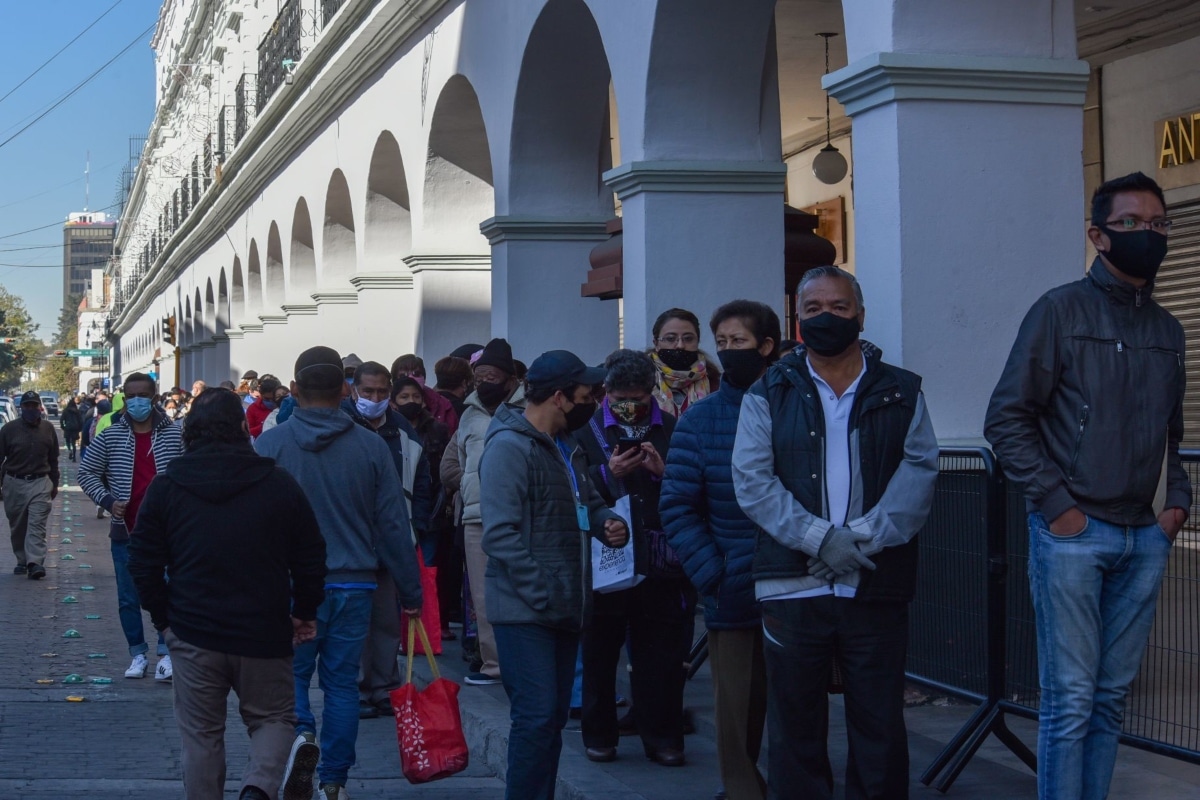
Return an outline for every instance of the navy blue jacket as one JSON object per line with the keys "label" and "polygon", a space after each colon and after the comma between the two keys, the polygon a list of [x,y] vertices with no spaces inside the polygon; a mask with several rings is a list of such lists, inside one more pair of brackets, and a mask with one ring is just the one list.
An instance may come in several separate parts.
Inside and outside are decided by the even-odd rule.
{"label": "navy blue jacket", "polygon": [[693,405],[678,420],[670,444],[665,474],[661,488],[660,515],[671,544],[697,591],[702,595],[707,627],[714,630],[752,628],[760,624],[760,613],[755,597],[751,568],[756,546],[756,526],[738,507],[732,477],[732,456],[744,391],[723,380],[718,391]]}

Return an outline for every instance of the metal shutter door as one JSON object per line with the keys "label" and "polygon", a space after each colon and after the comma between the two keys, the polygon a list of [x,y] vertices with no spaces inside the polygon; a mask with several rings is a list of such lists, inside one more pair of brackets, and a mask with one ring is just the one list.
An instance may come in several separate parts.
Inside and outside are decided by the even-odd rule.
{"label": "metal shutter door", "polygon": [[1155,282],[1154,299],[1177,318],[1184,328],[1187,344],[1186,364],[1188,385],[1184,403],[1184,413],[1186,425],[1183,447],[1200,448],[1200,201],[1172,205],[1168,209],[1168,216],[1173,220],[1168,252]]}

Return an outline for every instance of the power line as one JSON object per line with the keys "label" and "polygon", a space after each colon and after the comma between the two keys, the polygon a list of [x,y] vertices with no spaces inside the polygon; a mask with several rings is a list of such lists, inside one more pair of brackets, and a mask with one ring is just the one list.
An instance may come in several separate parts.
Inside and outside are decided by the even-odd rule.
{"label": "power line", "polygon": [[0,104],[47,66],[119,5],[124,0],[118,0],[59,50],[0,98]]}
{"label": "power line", "polygon": [[[60,220],[52,223],[5,235],[0,235],[0,240],[12,238],[36,231],[42,230],[53,227],[60,227],[67,224],[68,220]],[[96,213],[109,210],[118,207],[122,203],[115,203],[108,206],[94,210],[88,213]],[[111,224],[109,223],[94,223],[97,224]]]}
{"label": "power line", "polygon": [[[64,269],[63,263],[43,264],[24,264],[0,263],[0,267],[5,267],[23,269]],[[110,262],[109,258],[102,259],[83,263],[73,263],[68,266],[74,268],[98,268],[102,266],[107,266]]]}
{"label": "power line", "polygon": [[[0,209],[6,208],[23,203],[30,200],[35,199],[83,181],[84,177],[79,177],[62,184],[23,198],[0,205]],[[93,174],[97,175],[106,173],[104,172],[119,163],[125,161],[125,159],[118,159],[96,169]]]}
{"label": "power line", "polygon": [[0,142],[1,149],[64,103],[125,54],[145,36],[157,26],[157,21],[140,33],[119,52],[64,95],[57,101],[27,124],[22,127],[6,139]]}

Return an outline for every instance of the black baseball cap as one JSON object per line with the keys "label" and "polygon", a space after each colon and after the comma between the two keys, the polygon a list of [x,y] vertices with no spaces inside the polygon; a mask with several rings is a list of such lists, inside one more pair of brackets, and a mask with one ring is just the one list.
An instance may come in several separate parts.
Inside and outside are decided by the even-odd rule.
{"label": "black baseball cap", "polygon": [[581,384],[591,386],[603,382],[607,374],[603,368],[589,367],[576,355],[566,350],[554,350],[542,354],[529,366],[526,376],[526,381],[531,389],[562,389],[574,384]]}
{"label": "black baseball cap", "polygon": [[296,383],[302,388],[321,391],[337,388],[345,381],[341,356],[336,350],[323,346],[316,346],[303,351],[295,362],[294,373]]}
{"label": "black baseball cap", "polygon": [[30,390],[22,394],[19,402],[20,406],[29,403],[40,405],[42,401],[40,395],[35,391]]}

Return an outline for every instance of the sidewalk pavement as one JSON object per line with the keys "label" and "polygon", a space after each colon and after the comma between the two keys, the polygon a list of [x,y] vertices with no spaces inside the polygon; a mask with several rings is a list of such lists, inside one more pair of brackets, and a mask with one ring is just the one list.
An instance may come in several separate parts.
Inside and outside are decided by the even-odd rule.
{"label": "sidewalk pavement", "polygon": [[[44,800],[182,797],[178,732],[173,718],[170,686],[150,679],[126,680],[122,676],[129,660],[119,624],[106,521],[95,520],[95,509],[74,483],[75,464],[63,464],[68,485],[53,506],[46,579],[36,582],[11,574],[11,557],[0,558],[0,625],[7,635],[0,642],[0,795]],[[606,765],[586,761],[577,720],[569,723],[560,767],[558,798],[568,800],[706,800],[719,786],[709,673],[705,666],[687,687],[686,704],[693,712],[698,732],[686,738],[687,766],[665,768],[645,760],[637,737],[622,739],[618,760]],[[459,698],[473,763],[465,773],[429,785],[411,786],[401,777],[393,724],[386,718],[361,721],[357,760],[348,789],[353,800],[417,796],[427,800],[502,799],[508,729],[508,705],[502,687],[463,686]],[[1158,800],[1197,797],[1200,767],[1122,746],[1111,798],[1154,797]],[[993,738],[985,743],[947,795],[976,800],[1017,800],[1036,797],[1033,774]],[[972,712],[971,706],[928,704],[908,709],[913,799],[941,797],[916,779]],[[227,798],[236,797],[248,743],[231,696],[227,743]],[[830,729],[831,755],[837,775],[845,764],[845,731],[840,698],[833,698]],[[445,676],[459,681],[466,671],[457,642],[447,642],[438,663]],[[112,684],[63,685],[62,678],[69,674],[112,678]],[[1031,723],[1016,718],[1009,725],[1031,746],[1037,735]],[[428,666],[418,657],[417,672],[428,678]],[[81,639],[62,638],[68,628],[81,632]],[[313,686],[314,708],[320,713],[320,691]],[[70,694],[86,698],[79,703],[65,701]],[[63,604],[66,595],[75,596],[77,603]],[[105,653],[105,658],[88,659],[90,653]],[[154,632],[146,620],[147,641]],[[623,693],[629,694],[622,669]]]}

